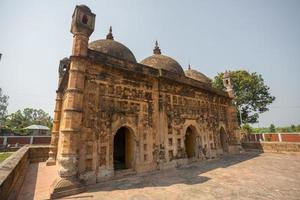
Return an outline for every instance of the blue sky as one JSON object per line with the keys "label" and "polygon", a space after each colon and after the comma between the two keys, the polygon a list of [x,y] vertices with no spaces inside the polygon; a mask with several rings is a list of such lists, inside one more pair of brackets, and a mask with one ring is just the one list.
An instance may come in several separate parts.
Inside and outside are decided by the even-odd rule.
{"label": "blue sky", "polygon": [[9,97],[9,113],[27,107],[41,108],[52,115],[55,101],[55,93],[58,77],[58,68],[59,60],[71,54],[72,36],[70,32],[71,17],[76,4],[87,4],[96,15],[96,21],[95,30],[91,37],[91,41],[105,37],[110,25],[112,25],[115,39],[121,42],[131,49],[138,61],[152,54],[154,43],[157,39],[163,54],[173,57],[186,69],[189,63],[196,69],[212,78],[219,72],[229,70],[244,69],[262,74],[266,84],[270,86],[272,95],[276,96],[276,100],[270,107],[270,111],[261,115],[259,126],[267,126],[271,123],[281,126],[300,123],[300,0],[228,0],[184,1],[166,0],[144,1],[140,0],[124,1],[107,0],[95,1],[71,1],[53,0],[49,1],[29,0],[25,1],[7,0],[0,0],[0,51],[3,55],[0,64],[0,86]]}

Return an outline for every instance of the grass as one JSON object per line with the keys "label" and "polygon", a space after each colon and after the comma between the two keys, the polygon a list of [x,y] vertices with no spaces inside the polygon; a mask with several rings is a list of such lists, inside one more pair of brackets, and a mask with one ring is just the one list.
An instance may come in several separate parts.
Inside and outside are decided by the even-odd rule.
{"label": "grass", "polygon": [[1,153],[0,154],[0,163],[10,156],[11,154],[12,156],[13,152],[3,152]]}

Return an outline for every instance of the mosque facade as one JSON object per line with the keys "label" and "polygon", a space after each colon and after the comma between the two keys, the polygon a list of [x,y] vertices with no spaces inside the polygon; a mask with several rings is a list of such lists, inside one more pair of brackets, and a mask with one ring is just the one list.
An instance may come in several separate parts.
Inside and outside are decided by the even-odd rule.
{"label": "mosque facade", "polygon": [[89,38],[94,30],[95,16],[87,6],[81,5],[75,8],[72,18],[71,32],[73,36],[73,44],[71,56],[60,61],[59,70],[59,75],[51,143],[47,165],[57,165],[59,178],[52,186],[52,197],[57,197],[84,191],[85,186],[120,176],[183,166],[193,162],[214,158],[238,151],[240,146],[240,134],[233,94],[232,84],[228,73],[224,77],[224,84],[227,90],[226,92],[218,90],[212,87],[211,79],[190,67],[185,72],[177,61],[163,54],[156,42],[152,55],[138,62],[129,48],[114,39],[111,27],[105,39],[89,42]]}

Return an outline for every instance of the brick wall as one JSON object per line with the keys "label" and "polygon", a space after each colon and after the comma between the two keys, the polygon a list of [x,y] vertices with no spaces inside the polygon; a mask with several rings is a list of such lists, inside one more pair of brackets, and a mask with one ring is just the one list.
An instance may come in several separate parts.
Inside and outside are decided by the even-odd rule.
{"label": "brick wall", "polygon": [[17,143],[22,145],[29,144],[30,144],[30,137],[18,137],[13,136],[11,137],[7,137],[7,144],[11,144],[12,145],[17,144]]}
{"label": "brick wall", "polygon": [[247,150],[259,150],[265,152],[300,152],[300,143],[296,142],[243,142],[242,145],[243,148]]}
{"label": "brick wall", "polygon": [[265,133],[261,134],[252,134],[248,135],[245,139],[245,141],[260,142],[258,141],[273,142],[300,142],[300,133]]}
{"label": "brick wall", "polygon": [[49,152],[50,148],[49,150],[49,145],[32,145],[31,147],[30,145],[29,152],[29,158],[31,163],[34,162],[43,162],[47,160],[48,158]]}
{"label": "brick wall", "polygon": [[285,142],[300,142],[300,134],[281,134],[282,141]]}
{"label": "brick wall", "polygon": [[10,146],[11,147],[15,147],[16,145],[19,147],[23,146],[27,144],[50,144],[51,138],[51,136],[0,136],[0,145],[2,148]]}
{"label": "brick wall", "polygon": [[23,183],[29,163],[32,162],[38,162],[45,161],[48,157],[49,145],[35,145],[31,146],[27,145],[21,148],[8,158],[1,163],[0,164],[0,200],[12,199],[16,199]]}
{"label": "brick wall", "polygon": [[20,149],[0,164],[0,199],[16,199],[20,190],[25,177],[26,171],[28,167],[29,163],[28,154],[28,148],[29,147],[25,146],[24,147]]}
{"label": "brick wall", "polygon": [[45,136],[47,137],[33,137],[33,144],[50,144],[51,140],[51,139],[50,135],[49,137]]}
{"label": "brick wall", "polygon": [[279,137],[278,134],[264,134],[264,136],[265,140],[263,141],[269,141],[274,142],[272,141],[276,142],[274,141],[279,141]]}

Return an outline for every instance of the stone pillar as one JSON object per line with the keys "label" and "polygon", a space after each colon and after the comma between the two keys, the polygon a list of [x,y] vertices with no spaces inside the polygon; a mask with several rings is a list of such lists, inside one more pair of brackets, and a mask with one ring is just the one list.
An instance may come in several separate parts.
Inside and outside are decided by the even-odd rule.
{"label": "stone pillar", "polygon": [[278,136],[279,142],[283,142],[282,141],[281,133],[278,133]]}
{"label": "stone pillar", "polygon": [[83,93],[85,78],[85,72],[87,64],[86,58],[87,54],[89,37],[94,29],[94,24],[95,16],[87,6],[81,5],[76,7],[72,17],[71,33],[73,33],[73,44],[72,53],[69,72],[68,83],[64,93],[64,104],[63,104],[61,121],[59,130],[59,151],[57,156],[58,164],[58,173],[60,178],[53,183],[51,190],[51,198],[57,198],[82,192],[86,189],[78,180],[78,159],[79,161],[78,149],[80,148],[79,139],[82,129],[82,125]]}
{"label": "stone pillar", "polygon": [[6,146],[7,144],[7,140],[8,136],[4,136],[3,141],[3,145]]}
{"label": "stone pillar", "polygon": [[30,145],[34,144],[33,143],[33,140],[34,136],[31,136],[30,139]]}
{"label": "stone pillar", "polygon": [[50,146],[49,157],[46,163],[47,166],[54,165],[56,164],[56,160],[58,144],[59,132],[61,118],[62,100],[62,92],[58,90],[57,89],[56,101],[54,113],[54,117],[52,130],[51,135],[51,141]]}

